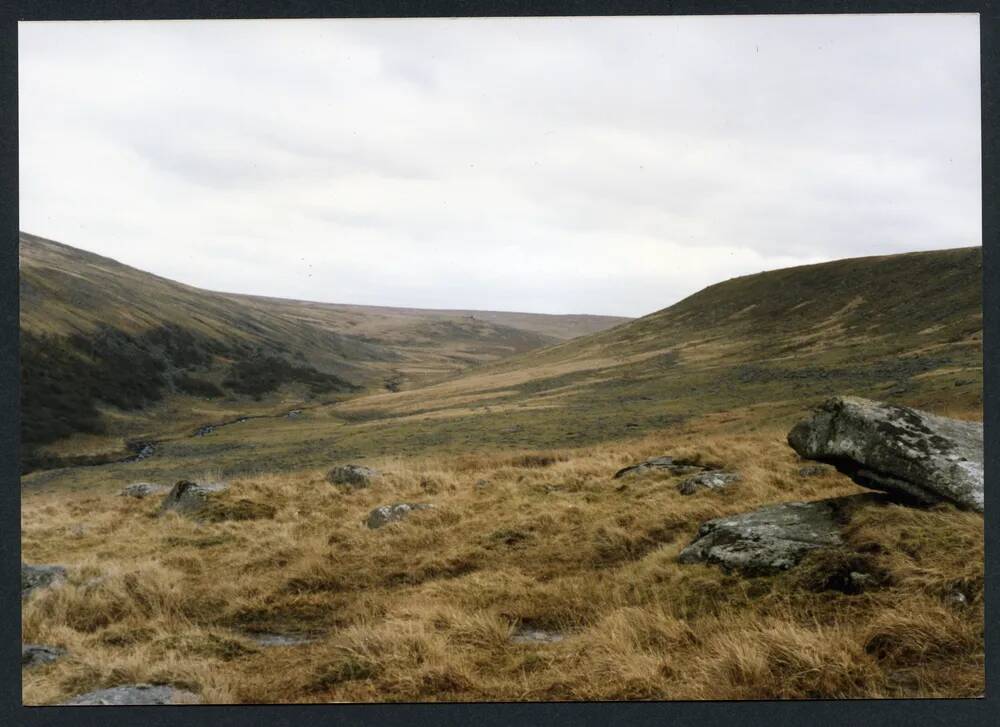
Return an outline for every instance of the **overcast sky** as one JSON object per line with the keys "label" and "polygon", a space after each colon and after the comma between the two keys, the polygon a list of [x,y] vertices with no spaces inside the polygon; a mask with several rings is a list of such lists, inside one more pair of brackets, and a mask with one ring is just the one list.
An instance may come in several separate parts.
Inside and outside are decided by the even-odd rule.
{"label": "overcast sky", "polygon": [[466,19],[29,23],[20,25],[20,229],[112,257],[144,270],[204,288],[331,302],[427,307],[641,315],[664,307],[705,286],[739,274],[844,257],[981,244],[980,130],[978,18],[974,15],[691,18]]}

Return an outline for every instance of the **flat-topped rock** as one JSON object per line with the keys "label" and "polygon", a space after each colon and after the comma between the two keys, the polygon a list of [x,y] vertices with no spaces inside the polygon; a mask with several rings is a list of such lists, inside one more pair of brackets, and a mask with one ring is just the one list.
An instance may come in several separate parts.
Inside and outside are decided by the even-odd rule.
{"label": "flat-topped rock", "polygon": [[168,685],[135,684],[119,686],[91,692],[80,695],[61,704],[68,706],[95,706],[99,705],[110,706],[167,705],[188,704],[194,704],[200,702],[198,696],[190,692],[178,689]]}
{"label": "flat-topped rock", "polygon": [[639,463],[628,466],[619,470],[614,474],[613,478],[617,479],[621,477],[639,475],[659,471],[675,475],[688,474],[703,471],[704,467],[682,459],[675,460],[672,456],[662,456],[649,459]]}
{"label": "flat-topped rock", "polygon": [[165,492],[169,489],[167,486],[153,483],[143,482],[138,482],[127,485],[118,493],[122,496],[131,497],[139,499],[143,499],[151,495],[158,494]]}
{"label": "flat-topped rock", "polygon": [[378,470],[365,466],[353,464],[336,466],[327,473],[327,481],[332,484],[346,487],[350,489],[360,489],[368,487],[373,481],[382,475]]}
{"label": "flat-topped rock", "polygon": [[826,401],[813,416],[795,426],[788,435],[788,444],[803,457],[831,464],[863,487],[887,492],[926,504],[948,501],[962,508],[982,512],[984,500],[983,433],[982,423],[950,419],[907,407],[883,403],[857,397],[837,397]]}
{"label": "flat-topped rock", "polygon": [[25,598],[35,590],[57,585],[66,579],[66,569],[59,565],[28,565],[22,561],[21,572],[21,597]]}
{"label": "flat-topped rock", "polygon": [[66,654],[65,649],[50,646],[40,645],[22,644],[22,668],[30,668],[53,662],[57,660]]}
{"label": "flat-topped rock", "polygon": [[711,520],[702,524],[694,541],[679,554],[678,561],[682,563],[706,562],[753,575],[774,573],[791,568],[810,550],[836,546],[842,542],[837,519],[842,498],[809,502],[790,502],[767,506],[750,512]]}
{"label": "flat-topped rock", "polygon": [[418,503],[399,503],[395,504],[383,506],[376,508],[370,512],[366,520],[367,526],[372,529],[377,529],[387,524],[401,520],[408,516],[412,512],[417,510],[430,509],[434,505]]}
{"label": "flat-topped rock", "polygon": [[724,489],[739,481],[741,476],[737,473],[719,470],[714,470],[701,473],[683,480],[678,486],[678,490],[681,494],[690,495],[702,490],[719,490]]}

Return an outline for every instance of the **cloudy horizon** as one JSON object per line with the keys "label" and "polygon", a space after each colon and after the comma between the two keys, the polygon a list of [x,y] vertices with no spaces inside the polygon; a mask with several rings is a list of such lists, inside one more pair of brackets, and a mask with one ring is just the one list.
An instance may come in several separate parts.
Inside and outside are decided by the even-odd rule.
{"label": "cloudy horizon", "polygon": [[20,229],[116,259],[139,269],[210,290],[363,305],[639,316],[661,309],[708,285],[739,275],[847,257],[981,245],[979,34],[976,14],[924,15],[86,22],[19,24]]}

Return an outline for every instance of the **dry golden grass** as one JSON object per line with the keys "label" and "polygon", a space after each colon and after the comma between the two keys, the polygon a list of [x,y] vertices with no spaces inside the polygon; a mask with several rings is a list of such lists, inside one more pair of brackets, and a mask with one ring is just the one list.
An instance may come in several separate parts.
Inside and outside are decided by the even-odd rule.
{"label": "dry golden grass", "polygon": [[[586,449],[364,460],[385,472],[370,488],[350,493],[326,483],[322,469],[234,480],[225,498],[273,506],[273,515],[235,521],[199,521],[172,514],[153,518],[159,501],[117,497],[114,489],[23,495],[23,553],[29,563],[63,563],[70,570],[67,584],[35,593],[24,603],[23,641],[65,647],[70,654],[60,661],[24,672],[23,700],[28,704],[56,703],[82,691],[140,681],[172,683],[219,703],[446,700],[717,699],[973,696],[983,692],[983,537],[981,516],[943,507],[921,510],[872,502],[859,506],[845,530],[848,546],[840,553],[816,555],[786,574],[752,579],[674,560],[704,520],[769,503],[853,494],[861,490],[837,473],[804,479],[780,428],[749,427],[745,413],[714,416],[633,442]],[[739,470],[743,480],[729,491],[679,495],[675,478],[659,474],[612,480],[618,468],[659,453],[695,457]],[[830,568],[855,567],[857,558],[880,579],[872,589],[854,596],[825,588]],[[361,522],[373,507],[396,502],[428,502],[436,506],[377,531]],[[264,647],[249,637],[254,632],[292,633],[315,639],[296,646]],[[518,643],[510,638],[520,626],[557,631],[565,637],[555,643]]]}

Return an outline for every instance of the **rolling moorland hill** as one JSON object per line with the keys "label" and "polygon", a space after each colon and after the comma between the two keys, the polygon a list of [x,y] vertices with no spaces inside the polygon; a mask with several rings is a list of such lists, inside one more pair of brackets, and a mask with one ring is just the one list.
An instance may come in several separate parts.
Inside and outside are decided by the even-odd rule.
{"label": "rolling moorland hill", "polygon": [[[984,686],[982,514],[944,503],[924,507],[866,491],[832,467],[803,461],[786,441],[791,426],[831,394],[857,394],[973,421],[982,418],[981,250],[964,249],[839,261],[742,277],[712,286],[669,308],[610,330],[485,364],[421,388],[354,396],[286,416],[234,420],[209,430],[166,432],[151,456],[135,462],[34,472],[22,478],[22,552],[27,563],[61,565],[64,581],[25,596],[21,626],[25,642],[60,650],[53,662],[24,669],[23,698],[29,704],[58,703],[90,691],[137,683],[169,685],[196,700],[222,703],[480,700],[976,697]],[[683,558],[705,524],[775,506],[837,498],[837,544],[809,551],[796,566],[773,573],[741,572]],[[622,468],[664,455],[694,469],[722,470],[737,477],[724,487],[686,488],[688,474],[657,467],[617,477]],[[218,486],[202,514],[168,509],[167,489],[182,479]],[[362,484],[334,476],[347,463],[377,470]],[[403,502],[403,520],[375,528],[371,521]],[[120,496],[124,487],[139,482],[147,497]]]}
{"label": "rolling moorland hill", "polygon": [[[121,456],[123,439],[142,437],[147,431],[246,413],[266,413],[375,388],[396,389],[623,322],[622,318],[465,311],[430,311],[311,303],[204,291],[125,266],[110,259],[24,233],[20,237],[20,277],[23,441],[27,468]],[[61,440],[79,434],[67,447]]]}

